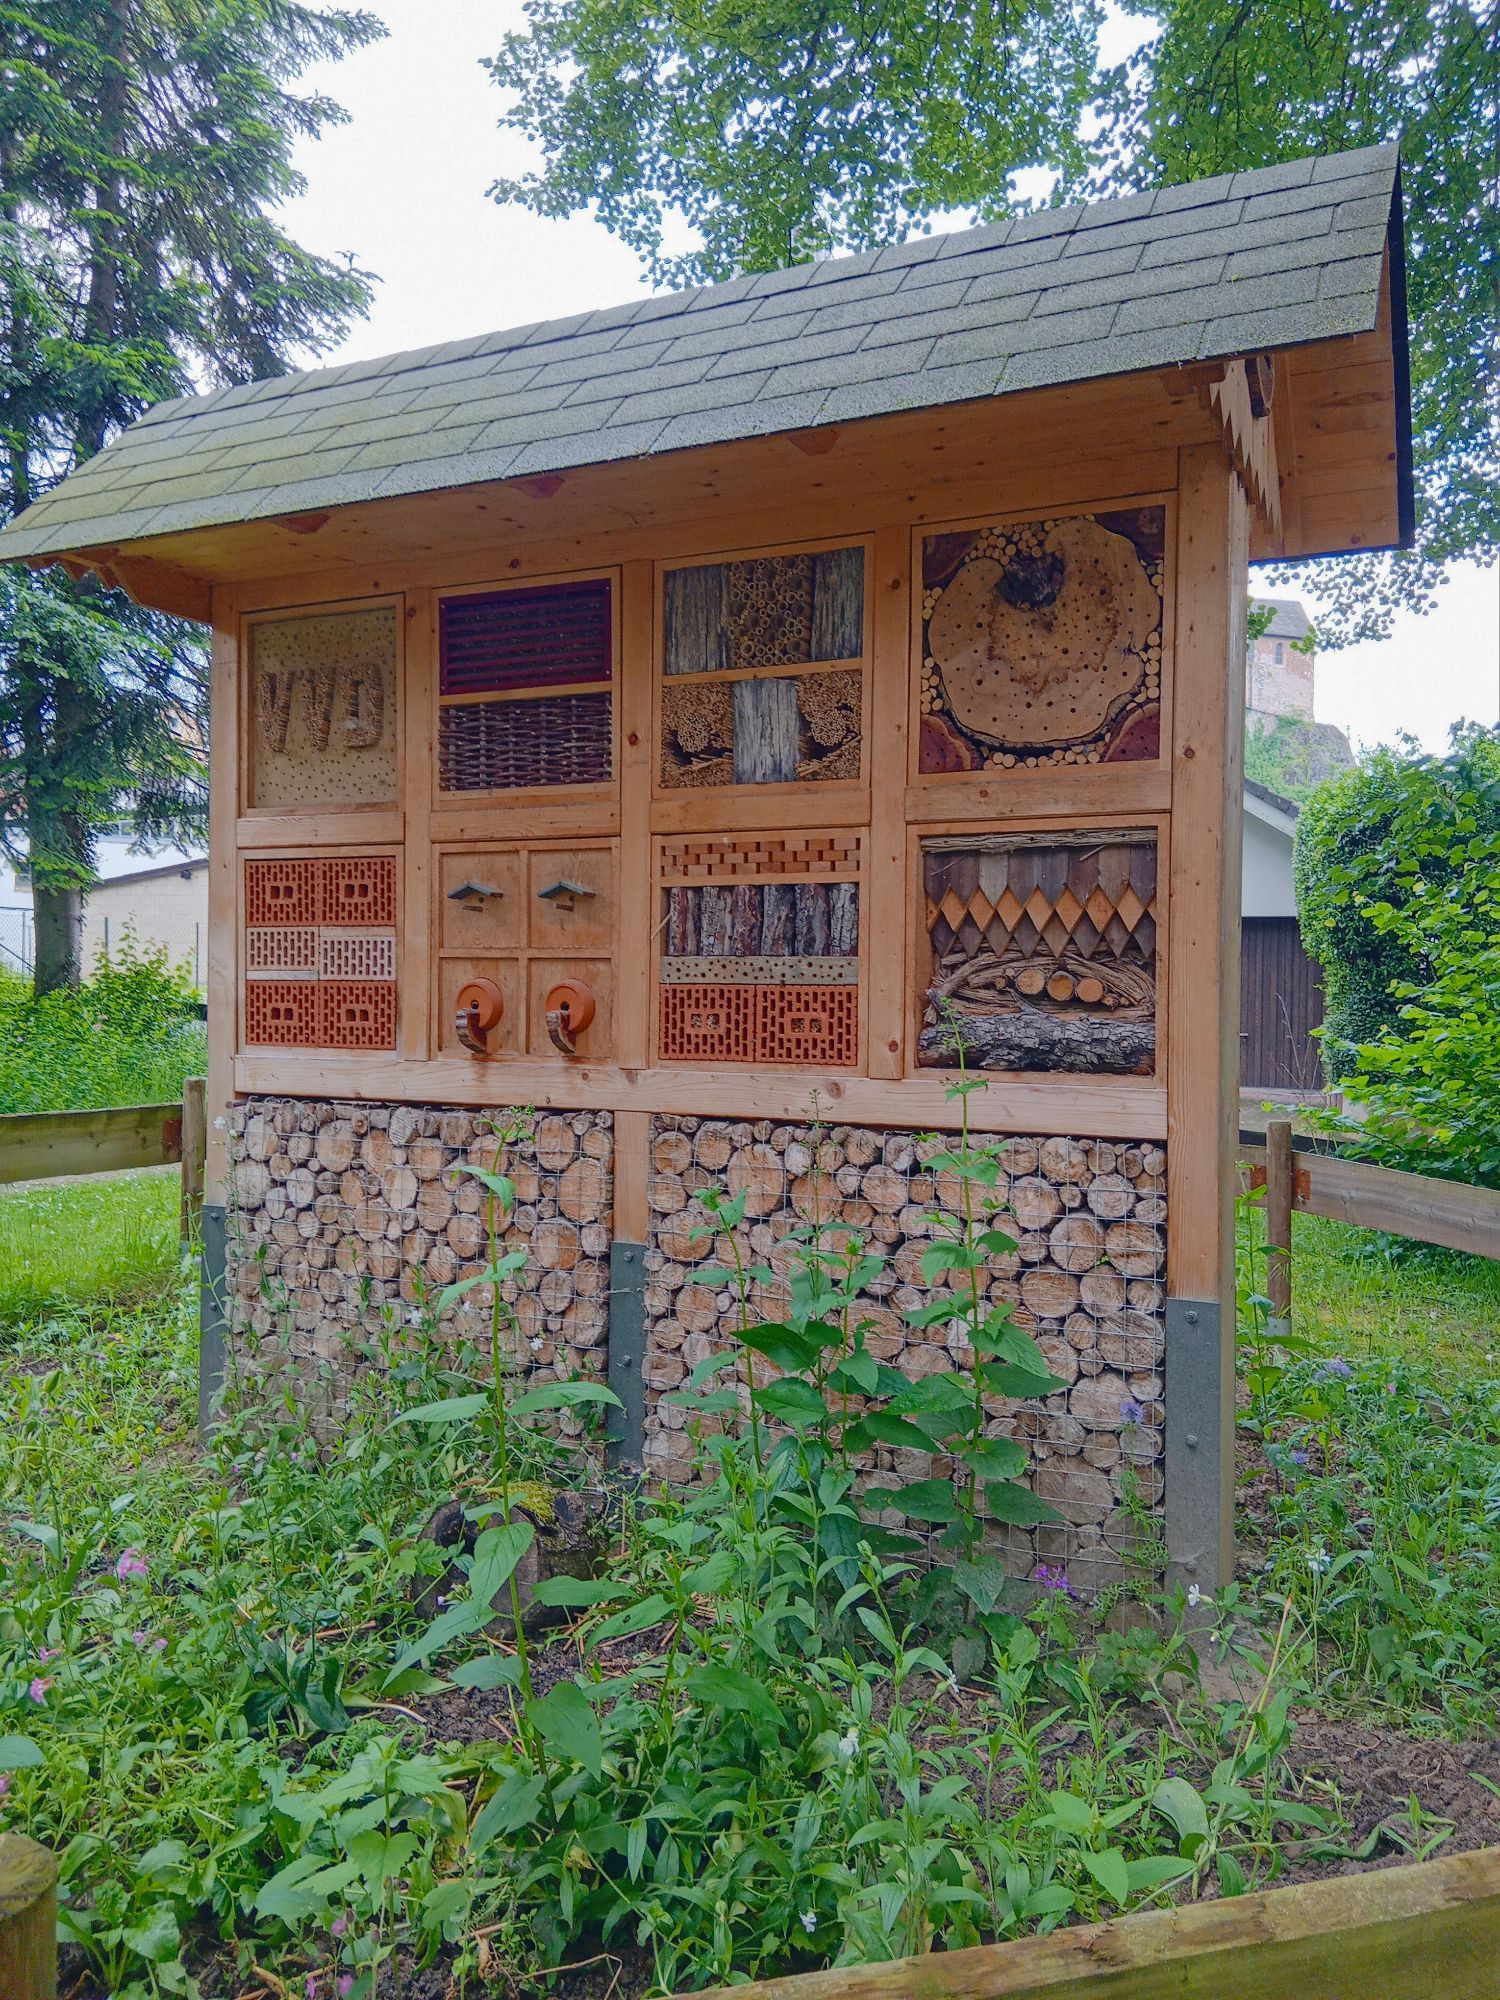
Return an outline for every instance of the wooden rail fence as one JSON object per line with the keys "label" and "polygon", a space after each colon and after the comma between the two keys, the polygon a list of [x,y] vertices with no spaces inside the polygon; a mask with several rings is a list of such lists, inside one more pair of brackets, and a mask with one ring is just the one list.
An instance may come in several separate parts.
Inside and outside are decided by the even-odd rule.
{"label": "wooden rail fence", "polygon": [[77,1177],[162,1164],[182,1163],[182,1223],[184,1238],[195,1228],[203,1197],[207,1133],[205,1079],[187,1078],[181,1103],[0,1116],[0,1184],[59,1177]]}
{"label": "wooden rail fence", "polygon": [[868,1966],[843,1968],[716,1990],[698,2000],[970,2000],[1185,2000],[1495,2000],[1500,1991],[1500,1849],[1490,1848],[1434,1861],[1299,1884],[1288,1888],[1139,1914],[1007,1943]]}

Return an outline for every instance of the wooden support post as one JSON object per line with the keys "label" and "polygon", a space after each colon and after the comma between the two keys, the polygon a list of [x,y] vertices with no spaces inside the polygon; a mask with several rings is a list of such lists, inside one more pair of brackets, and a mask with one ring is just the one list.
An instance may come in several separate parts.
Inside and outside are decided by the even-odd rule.
{"label": "wooden support post", "polygon": [[227,1111],[233,1094],[233,1059],[237,1036],[238,998],[238,893],[236,843],[240,754],[238,644],[238,606],[230,592],[215,592],[210,695],[213,722],[210,747],[207,991],[208,1044],[207,1103],[209,1126],[204,1200],[219,1207],[225,1204],[228,1179]]}
{"label": "wooden support post", "polygon": [[1168,1262],[1169,1318],[1166,1362],[1167,1452],[1165,1507],[1174,1578],[1210,1591],[1233,1575],[1234,1425],[1234,1201],[1238,1115],[1239,931],[1248,522],[1246,496],[1222,447],[1197,444],[1180,450],[1172,703],[1172,809],[1167,910]]}
{"label": "wooden support post", "polygon": [[56,1901],[57,1861],[50,1851],[22,1835],[0,1832],[0,1994],[7,2000],[54,2000],[57,1992]]}
{"label": "wooden support post", "polygon": [[197,1242],[203,1205],[207,1142],[206,1079],[201,1077],[185,1078],[183,1089],[180,1235],[184,1246]]}
{"label": "wooden support post", "polygon": [[1267,1258],[1267,1291],[1270,1302],[1271,1334],[1290,1331],[1292,1272],[1292,1224],[1294,1163],[1291,1120],[1278,1119],[1268,1122],[1266,1138],[1267,1169],[1265,1207]]}

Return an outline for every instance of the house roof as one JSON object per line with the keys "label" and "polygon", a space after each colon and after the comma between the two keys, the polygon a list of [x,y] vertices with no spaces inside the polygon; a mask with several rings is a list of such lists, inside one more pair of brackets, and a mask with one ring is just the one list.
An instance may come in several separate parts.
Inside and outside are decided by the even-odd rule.
{"label": "house roof", "polygon": [[1246,778],[1243,782],[1245,806],[1252,816],[1290,833],[1301,809],[1297,802],[1256,781]]}
{"label": "house roof", "polygon": [[1269,623],[1259,636],[1275,640],[1304,641],[1314,630],[1300,599],[1252,598],[1252,608],[1260,612],[1269,611],[1272,615]]}
{"label": "house roof", "polygon": [[1388,241],[1399,403],[1404,403],[1404,297],[1401,282],[1397,148],[1382,146],[1235,173],[1092,205],[1050,209],[999,223],[444,345],[220,390],[157,406],[0,532],[0,559],[52,557],[200,529],[589,466],[1371,332],[1378,324]]}

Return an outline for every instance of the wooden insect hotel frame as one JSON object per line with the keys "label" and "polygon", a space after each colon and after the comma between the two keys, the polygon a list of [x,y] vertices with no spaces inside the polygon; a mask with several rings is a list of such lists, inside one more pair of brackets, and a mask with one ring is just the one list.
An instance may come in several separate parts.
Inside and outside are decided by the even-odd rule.
{"label": "wooden insect hotel frame", "polygon": [[[335,1421],[360,1337],[483,1261],[478,1193],[451,1169],[485,1152],[494,1111],[534,1106],[534,1130],[515,1145],[518,1367],[607,1375],[623,1397],[618,1449],[653,1476],[685,1476],[694,1446],[671,1390],[726,1337],[732,1303],[708,1278],[700,1194],[721,1181],[745,1197],[745,1250],[780,1271],[786,1233],[813,1212],[860,1231],[884,1260],[866,1314],[871,1350],[918,1375],[965,1360],[958,1325],[913,1327],[932,1212],[954,1196],[930,1165],[960,1062],[988,1081],[968,1102],[975,1131],[1002,1140],[1013,1252],[986,1272],[1064,1385],[1039,1404],[993,1406],[994,1431],[1021,1438],[1057,1524],[1007,1534],[1014,1563],[1065,1559],[1082,1585],[1106,1582],[1154,1510],[1179,1574],[1212,1586],[1230,1562],[1240,743],[1248,560],[1394,546],[1411,527],[1399,174],[1393,150],[1370,149],[1077,209],[161,407],[0,535],[0,557],[55,562],[212,625],[209,1357],[289,1336]],[[871,1461],[875,1484],[933,1473],[898,1451]]]}

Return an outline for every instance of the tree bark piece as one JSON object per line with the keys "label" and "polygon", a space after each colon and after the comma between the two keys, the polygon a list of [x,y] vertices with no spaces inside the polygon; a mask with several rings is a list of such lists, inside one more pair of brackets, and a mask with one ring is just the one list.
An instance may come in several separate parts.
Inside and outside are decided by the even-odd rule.
{"label": "tree bark piece", "polygon": [[669,675],[728,670],[733,664],[730,653],[728,571],[726,565],[710,564],[666,572],[664,598],[665,625],[665,671]]}
{"label": "tree bark piece", "polygon": [[733,688],[733,776],[736,783],[792,782],[796,780],[799,727],[796,684],[792,679],[769,678],[735,682]]}
{"label": "tree bark piece", "polygon": [[959,1067],[961,1036],[963,1060],[968,1066],[991,1070],[1062,1072],[1082,1074],[1151,1074],[1155,1066],[1155,1028],[1152,1022],[1129,1021],[1078,1014],[1051,1014],[1035,1008],[1024,1008],[1012,1014],[944,1016],[921,1032],[918,1047],[919,1062],[924,1066]]}
{"label": "tree bark piece", "polygon": [[858,658],[863,651],[864,549],[857,546],[814,555],[813,564],[812,658],[819,662]]}

